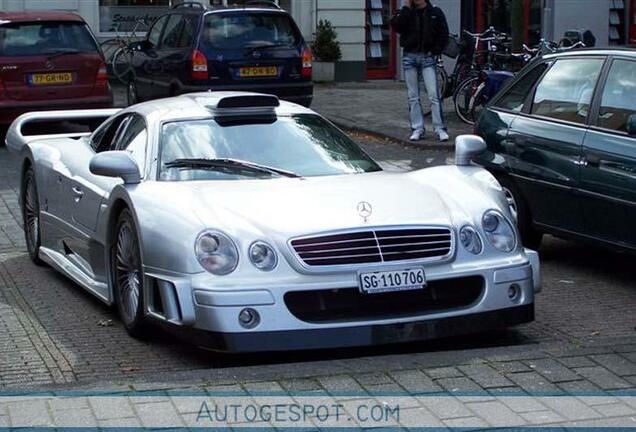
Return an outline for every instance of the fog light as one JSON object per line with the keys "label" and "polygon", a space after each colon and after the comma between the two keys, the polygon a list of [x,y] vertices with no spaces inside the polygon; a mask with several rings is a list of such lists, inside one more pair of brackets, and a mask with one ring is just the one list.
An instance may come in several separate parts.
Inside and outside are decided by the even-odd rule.
{"label": "fog light", "polygon": [[258,325],[260,320],[259,314],[256,310],[249,308],[244,308],[239,314],[238,319],[241,326],[245,328],[252,328]]}
{"label": "fog light", "polygon": [[521,297],[521,289],[518,284],[514,284],[509,287],[508,292],[509,299],[514,302],[517,303],[520,301]]}

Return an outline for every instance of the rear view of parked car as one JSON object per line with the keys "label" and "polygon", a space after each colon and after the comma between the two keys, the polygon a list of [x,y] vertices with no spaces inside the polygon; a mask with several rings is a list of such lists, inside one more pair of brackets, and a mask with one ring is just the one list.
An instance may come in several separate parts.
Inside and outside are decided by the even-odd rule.
{"label": "rear view of parked car", "polygon": [[146,100],[205,90],[240,90],[273,94],[283,99],[306,106],[311,104],[313,94],[311,53],[291,16],[270,1],[247,2],[246,7],[210,8],[192,2],[177,7],[157,20],[148,32],[145,40],[132,45],[133,52],[132,59],[134,74],[127,79],[129,105]]}
{"label": "rear view of parked car", "polygon": [[25,112],[37,110],[103,108],[112,106],[112,94],[108,82],[105,62],[93,35],[82,18],[72,13],[54,12],[30,12],[8,13],[0,12],[0,126],[9,124],[19,115]]}

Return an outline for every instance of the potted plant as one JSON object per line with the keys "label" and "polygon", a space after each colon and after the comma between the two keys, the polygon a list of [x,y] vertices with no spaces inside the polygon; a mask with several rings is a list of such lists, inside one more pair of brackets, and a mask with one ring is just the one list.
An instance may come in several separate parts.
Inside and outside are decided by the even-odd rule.
{"label": "potted plant", "polygon": [[314,40],[311,46],[315,61],[313,63],[313,79],[317,82],[332,82],[335,78],[335,63],[341,59],[342,55],[339,42],[337,40],[337,34],[329,20],[320,20],[317,26]]}

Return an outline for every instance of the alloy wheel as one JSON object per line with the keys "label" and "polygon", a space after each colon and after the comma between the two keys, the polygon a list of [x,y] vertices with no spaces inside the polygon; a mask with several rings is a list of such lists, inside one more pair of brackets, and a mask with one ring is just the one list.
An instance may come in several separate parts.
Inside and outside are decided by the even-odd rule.
{"label": "alloy wheel", "polygon": [[122,317],[126,324],[132,324],[137,318],[139,307],[141,288],[141,278],[137,242],[130,223],[126,222],[120,226],[117,238],[115,257],[115,282],[118,296],[120,303],[120,310]]}
{"label": "alloy wheel", "polygon": [[30,250],[36,253],[40,243],[40,223],[39,206],[35,182],[32,171],[28,172],[25,180],[24,197],[24,218],[26,238]]}

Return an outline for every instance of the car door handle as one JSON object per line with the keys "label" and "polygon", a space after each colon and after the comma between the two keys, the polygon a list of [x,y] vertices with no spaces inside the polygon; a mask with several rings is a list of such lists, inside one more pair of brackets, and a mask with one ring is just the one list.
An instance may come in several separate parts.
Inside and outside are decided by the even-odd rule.
{"label": "car door handle", "polygon": [[72,192],[74,196],[76,201],[78,201],[83,198],[84,193],[81,189],[77,187],[73,187],[72,190]]}
{"label": "car door handle", "polygon": [[584,155],[582,159],[582,165],[588,167],[592,167],[596,168],[600,166],[601,160],[600,156],[588,154],[589,155]]}

